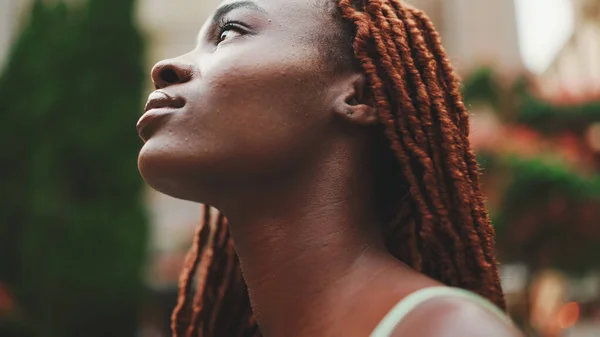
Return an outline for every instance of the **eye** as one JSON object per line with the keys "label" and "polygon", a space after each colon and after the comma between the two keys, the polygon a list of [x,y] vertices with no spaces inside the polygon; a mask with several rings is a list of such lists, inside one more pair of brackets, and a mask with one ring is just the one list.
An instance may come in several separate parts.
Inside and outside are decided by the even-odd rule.
{"label": "eye", "polygon": [[222,27],[220,30],[217,44],[219,44],[228,40],[241,36],[245,34],[245,31],[243,27],[239,24],[231,22],[222,25]]}
{"label": "eye", "polygon": [[223,42],[234,37],[242,35],[240,32],[231,28],[230,28],[222,31],[219,38],[219,43]]}

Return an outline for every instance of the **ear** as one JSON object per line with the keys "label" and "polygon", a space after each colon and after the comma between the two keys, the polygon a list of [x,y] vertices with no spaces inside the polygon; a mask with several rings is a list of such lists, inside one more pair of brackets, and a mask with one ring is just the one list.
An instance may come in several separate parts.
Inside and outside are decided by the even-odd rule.
{"label": "ear", "polygon": [[378,123],[377,110],[373,107],[371,102],[367,102],[364,96],[366,80],[364,75],[355,73],[348,76],[341,80],[341,87],[336,98],[334,109],[336,114],[340,117],[349,122],[361,125],[372,125]]}

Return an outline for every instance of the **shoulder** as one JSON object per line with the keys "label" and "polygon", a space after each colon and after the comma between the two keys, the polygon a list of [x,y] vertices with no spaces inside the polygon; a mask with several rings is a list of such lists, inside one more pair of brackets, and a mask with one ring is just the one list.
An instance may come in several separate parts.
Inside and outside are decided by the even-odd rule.
{"label": "shoulder", "polygon": [[408,336],[431,337],[481,336],[490,337],[519,337],[523,336],[517,329],[501,317],[478,303],[465,298],[448,296],[433,298],[421,304],[404,317],[392,332],[391,337],[404,337]]}

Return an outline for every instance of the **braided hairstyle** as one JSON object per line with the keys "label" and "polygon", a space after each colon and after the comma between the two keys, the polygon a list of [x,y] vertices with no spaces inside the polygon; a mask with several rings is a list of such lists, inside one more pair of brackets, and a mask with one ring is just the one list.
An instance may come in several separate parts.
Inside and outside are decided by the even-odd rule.
{"label": "braided hairstyle", "polygon": [[[505,310],[505,304],[499,278],[494,248],[494,231],[485,208],[479,182],[477,161],[470,147],[468,114],[459,91],[459,82],[442,47],[439,34],[425,13],[399,0],[337,0],[336,10],[351,29],[350,38],[355,60],[365,74],[368,84],[367,95],[374,102],[387,146],[385,150],[390,161],[382,162],[403,178],[395,187],[393,215],[382,230],[390,253],[414,269],[447,285],[464,288],[479,294]],[[178,303],[172,315],[173,337],[212,336],[261,336],[253,316],[247,291],[225,217],[205,204],[203,223],[198,229],[180,281]],[[196,274],[195,296],[192,291]]]}

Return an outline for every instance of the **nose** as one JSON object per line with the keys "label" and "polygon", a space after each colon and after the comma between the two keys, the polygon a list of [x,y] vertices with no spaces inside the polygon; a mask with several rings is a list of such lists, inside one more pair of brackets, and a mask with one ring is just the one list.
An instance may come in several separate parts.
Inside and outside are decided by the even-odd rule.
{"label": "nose", "polygon": [[166,88],[173,85],[186,83],[192,79],[193,69],[190,65],[175,59],[159,61],[153,68],[151,72],[151,76],[156,89]]}

